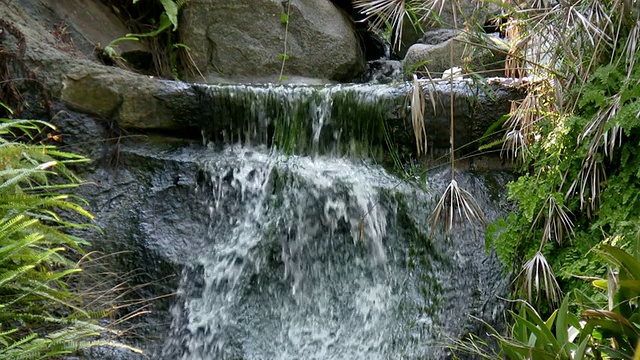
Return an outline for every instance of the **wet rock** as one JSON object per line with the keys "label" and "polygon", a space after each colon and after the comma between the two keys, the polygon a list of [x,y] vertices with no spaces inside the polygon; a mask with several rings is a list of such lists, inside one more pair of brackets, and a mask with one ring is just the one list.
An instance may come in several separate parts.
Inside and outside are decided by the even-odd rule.
{"label": "wet rock", "polygon": [[69,75],[63,86],[61,100],[72,109],[86,113],[105,117],[109,117],[115,114],[116,109],[121,105],[122,99],[117,89],[112,86],[113,83],[110,78],[104,79],[86,74],[82,75],[77,75]]}
{"label": "wet rock", "polygon": [[[208,82],[219,82],[224,79],[248,78],[255,77],[277,80],[281,68],[286,36],[287,56],[284,66],[284,75],[341,80],[354,79],[364,71],[364,57],[354,30],[348,19],[329,0],[291,0],[288,31],[285,35],[285,25],[281,23],[281,14],[288,12],[285,3],[268,0],[237,1],[233,0],[198,0],[188,2],[184,9],[179,30],[182,41],[192,47],[191,55],[196,65],[205,76]],[[201,81],[198,77],[188,80]]]}
{"label": "wet rock", "polygon": [[[365,154],[370,157],[382,154],[388,140],[409,156],[415,156],[415,140],[412,129],[409,100],[412,88],[410,84],[403,82],[389,85],[335,85],[330,87],[250,85],[201,86],[204,110],[208,115],[196,127],[202,128],[209,140],[219,144],[240,142],[244,143],[274,145],[287,152],[307,154],[312,153],[359,156]],[[451,92],[453,91],[456,147],[471,143],[504,114],[509,113],[495,111],[498,103],[501,110],[513,100],[522,97],[516,86],[502,87],[507,83],[498,79],[489,85],[482,83],[474,83],[470,78],[454,81],[453,86],[446,80],[420,81],[426,97],[425,125],[430,150],[449,150],[449,132]],[[467,146],[464,151],[472,151],[476,146]]]}
{"label": "wet rock", "polygon": [[181,126],[181,122],[175,119],[182,114],[176,111],[175,99],[165,101],[156,95],[170,93],[180,93],[187,87],[177,83],[172,83],[150,77],[98,66],[76,67],[64,77],[60,94],[61,101],[73,110],[106,118],[115,119],[120,127],[127,129],[144,129],[160,131],[165,130],[178,130]]}
{"label": "wet rock", "polygon": [[402,61],[394,60],[376,60],[367,62],[367,68],[363,78],[363,82],[381,84],[390,83],[396,81],[402,81],[404,76],[403,66]]}

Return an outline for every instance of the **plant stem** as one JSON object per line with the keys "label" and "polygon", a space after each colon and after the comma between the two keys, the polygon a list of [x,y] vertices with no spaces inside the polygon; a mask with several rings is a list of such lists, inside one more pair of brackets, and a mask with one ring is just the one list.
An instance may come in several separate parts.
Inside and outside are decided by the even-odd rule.
{"label": "plant stem", "polygon": [[[451,180],[454,181],[455,177],[454,170],[455,172],[454,137],[454,88],[453,84],[454,78],[453,74],[454,58],[454,50],[453,48],[455,39],[451,42],[450,51],[450,66],[451,72],[449,82],[450,80],[450,148],[451,176]],[[451,3],[454,24],[454,28],[457,28],[457,19],[455,6],[453,0]]]}
{"label": "plant stem", "polygon": [[283,77],[284,69],[287,56],[287,46],[288,30],[290,19],[289,17],[290,15],[291,0],[287,0],[287,20],[285,24],[284,45],[283,51],[282,62],[280,72],[278,79],[278,81],[281,81]]}

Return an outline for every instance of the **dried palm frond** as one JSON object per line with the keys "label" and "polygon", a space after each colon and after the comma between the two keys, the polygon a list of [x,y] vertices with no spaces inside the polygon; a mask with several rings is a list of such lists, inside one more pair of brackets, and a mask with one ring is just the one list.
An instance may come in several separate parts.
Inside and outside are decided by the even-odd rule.
{"label": "dried palm frond", "polygon": [[404,22],[404,18],[408,15],[406,0],[356,0],[353,7],[366,17],[364,20],[369,22],[369,28],[373,30],[382,30],[388,24],[393,29],[394,37],[392,40],[393,47],[399,49],[401,45],[402,31]]}
{"label": "dried palm frond", "polygon": [[434,14],[440,14],[445,1],[443,0],[426,0],[422,1],[416,0],[355,0],[353,3],[355,9],[365,16],[363,21],[367,21],[371,30],[383,30],[386,26],[390,26],[394,35],[391,41],[393,48],[400,49],[401,45],[402,34],[405,17],[415,23],[412,25],[420,26],[419,22]]}
{"label": "dried palm frond", "polygon": [[[611,15],[613,9],[622,6],[619,0],[610,5],[606,5],[601,1],[589,0],[569,3],[562,1],[551,7],[541,2],[517,13],[515,17],[523,19],[514,21],[514,26],[507,27],[518,33],[510,38],[512,47],[507,61],[508,69],[523,69],[524,64],[519,64],[517,60],[523,61],[532,73],[542,75],[551,73],[563,79],[565,88],[569,88],[579,80],[584,82],[591,73],[592,67],[598,63],[593,59],[602,59],[616,44],[619,34],[618,22]],[[519,71],[509,71],[507,76],[520,76]]]}
{"label": "dried palm frond", "polygon": [[607,14],[600,1],[590,1],[584,9],[574,6],[563,6],[564,11],[561,15],[568,28],[573,28],[577,30],[575,34],[578,36],[583,36],[583,40],[593,47],[602,40],[606,43],[612,45],[614,28],[611,19]]}
{"label": "dried palm frond", "polygon": [[519,159],[524,163],[526,156],[528,152],[528,144],[525,140],[520,130],[509,130],[505,135],[503,145],[501,151],[501,157],[504,153],[506,157],[510,157],[513,159]]}
{"label": "dried palm frond", "polygon": [[[594,156],[599,153],[600,146],[604,139],[605,135],[605,129],[607,124],[610,119],[618,114],[620,109],[620,94],[614,96],[611,104],[607,107],[598,111],[585,126],[577,138],[577,144],[580,144],[586,140],[590,140],[590,144],[588,152],[588,156]],[[611,145],[605,142],[603,147],[607,148]]]}
{"label": "dried palm frond", "polygon": [[471,194],[459,186],[456,180],[452,179],[442,195],[440,199],[432,213],[430,222],[433,230],[443,224],[445,232],[450,232],[455,226],[458,220],[466,220],[469,225],[486,225],[486,218],[482,210]]}
{"label": "dried palm frond", "polygon": [[537,126],[535,126],[541,119],[545,113],[548,113],[549,108],[541,103],[543,97],[544,91],[537,88],[534,84],[529,90],[523,100],[512,102],[511,115],[505,125],[509,129],[519,129],[522,133],[525,139],[528,140],[532,135]]}
{"label": "dried palm frond", "polygon": [[630,77],[635,66],[636,56],[638,49],[638,40],[640,37],[640,20],[639,18],[631,29],[626,43],[624,47],[624,56],[620,58],[625,60],[626,67],[627,71],[627,77]]}
{"label": "dried palm frond", "polygon": [[[415,5],[415,10],[421,14],[420,21],[425,21],[432,20],[434,23],[436,17],[442,14],[443,9],[447,1],[443,0],[428,0],[426,1],[418,1],[416,7]],[[478,2],[478,6],[480,5]]]}
{"label": "dried palm frond", "polygon": [[601,162],[598,161],[596,155],[592,156],[588,156],[583,160],[581,169],[578,174],[578,175],[570,187],[565,198],[571,197],[577,194],[580,199],[580,210],[586,210],[587,216],[591,217],[591,212],[598,208],[601,184],[606,180],[606,173]]}
{"label": "dried palm frond", "polygon": [[547,301],[552,304],[559,304],[561,297],[561,291],[554,274],[553,270],[542,253],[539,250],[533,257],[523,265],[523,269],[518,276],[518,280],[522,283],[522,288],[526,294],[529,302],[534,302],[534,293],[537,300],[543,291]]}
{"label": "dried palm frond", "polygon": [[536,125],[544,115],[548,108],[541,105],[541,92],[533,86],[528,92],[524,99],[520,101],[513,101],[511,105],[510,118],[504,125],[507,129],[504,138],[502,153],[515,159],[520,157],[523,162],[526,157],[528,146],[533,136]]}
{"label": "dried palm frond", "polygon": [[425,121],[424,117],[425,113],[426,101],[424,92],[415,74],[414,73],[413,78],[411,96],[411,113],[412,125],[416,141],[417,155],[419,156],[427,151],[427,139],[425,127]]}
{"label": "dried palm frond", "polygon": [[542,243],[545,243],[550,240],[554,240],[560,244],[561,244],[565,234],[570,233],[573,237],[574,233],[573,229],[574,225],[569,216],[567,207],[562,204],[559,204],[556,198],[551,193],[547,198],[543,207],[539,212],[534,221],[532,226],[532,230],[536,226],[541,218],[546,215],[542,239]]}
{"label": "dried palm frond", "polygon": [[509,50],[507,53],[505,61],[505,76],[515,78],[524,78],[527,74],[525,66],[526,62],[519,45],[520,34],[522,25],[520,21],[510,18],[504,28],[505,37],[509,40]]}

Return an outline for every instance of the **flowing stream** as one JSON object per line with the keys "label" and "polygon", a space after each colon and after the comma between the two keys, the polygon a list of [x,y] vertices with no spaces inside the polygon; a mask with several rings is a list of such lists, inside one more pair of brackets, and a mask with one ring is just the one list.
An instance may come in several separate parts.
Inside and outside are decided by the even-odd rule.
{"label": "flowing stream", "polygon": [[[368,110],[382,115],[374,93],[352,98],[348,108],[338,108],[332,91],[319,89],[265,88],[211,87],[208,92],[225,96],[212,99],[212,123],[241,124],[233,128],[202,126],[208,145],[198,153],[197,205],[207,213],[202,229],[194,232],[198,246],[182,249],[187,254],[171,313],[170,334],[153,358],[190,360],[231,359],[441,359],[448,355],[447,343],[469,332],[477,332],[481,324],[474,316],[495,323],[502,307],[496,297],[506,289],[497,261],[484,253],[483,234],[463,227],[450,237],[429,229],[427,219],[450,175],[446,167],[429,172],[427,177],[412,185],[387,172],[378,162],[380,150],[367,151],[381,143],[371,144],[344,125],[345,116],[365,116]],[[496,217],[503,203],[505,175],[499,172],[475,173],[458,173],[458,181],[474,194],[490,220]],[[354,157],[353,148],[367,150]]]}

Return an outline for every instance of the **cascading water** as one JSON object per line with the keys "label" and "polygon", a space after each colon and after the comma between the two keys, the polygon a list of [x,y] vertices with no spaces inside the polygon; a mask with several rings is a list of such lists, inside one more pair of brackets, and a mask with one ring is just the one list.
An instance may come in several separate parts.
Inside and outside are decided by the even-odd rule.
{"label": "cascading water", "polygon": [[[489,321],[499,313],[500,306],[494,297],[505,290],[496,261],[484,255],[482,236],[463,229],[451,237],[431,235],[425,221],[437,198],[437,191],[449,173],[432,175],[422,188],[411,186],[387,172],[372,159],[337,158],[340,148],[322,152],[327,146],[324,131],[330,128],[330,138],[338,142],[340,127],[326,125],[340,121],[332,96],[319,97],[316,91],[302,90],[280,100],[280,108],[256,100],[257,93],[265,94],[264,87],[245,92],[246,99],[227,101],[239,95],[225,90],[225,105],[217,104],[212,109],[217,120],[232,123],[241,110],[240,126],[217,133],[226,137],[235,132],[245,146],[212,144],[198,156],[200,165],[196,190],[200,205],[208,214],[205,239],[197,239],[200,246],[188,252],[173,307],[170,335],[154,358],[191,360],[234,359],[440,359],[447,355],[446,344],[464,333],[479,328],[480,323],[469,316],[474,315]],[[496,217],[501,201],[500,196],[487,190],[486,178],[461,174],[458,180],[470,186],[490,219]],[[314,156],[288,155],[269,147],[271,139],[286,136],[288,140],[300,145]],[[283,122],[288,124],[285,131],[268,127]]]}

